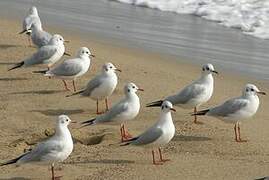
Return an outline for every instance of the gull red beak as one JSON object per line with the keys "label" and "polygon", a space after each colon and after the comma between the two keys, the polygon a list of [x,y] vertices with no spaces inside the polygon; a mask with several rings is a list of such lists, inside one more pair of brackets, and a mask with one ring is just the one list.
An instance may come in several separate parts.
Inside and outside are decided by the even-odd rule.
{"label": "gull red beak", "polygon": [[95,55],[91,54],[90,57],[97,57]]}
{"label": "gull red beak", "polygon": [[261,91],[257,92],[257,93],[262,95],[266,95],[266,93]]}
{"label": "gull red beak", "polygon": [[136,89],[139,91],[144,91],[144,89],[140,88]]}
{"label": "gull red beak", "polygon": [[176,109],[172,108],[170,108],[170,110],[176,112]]}
{"label": "gull red beak", "polygon": [[115,69],[115,71],[122,72],[120,69]]}
{"label": "gull red beak", "polygon": [[64,40],[65,43],[69,43],[71,41],[67,40]]}

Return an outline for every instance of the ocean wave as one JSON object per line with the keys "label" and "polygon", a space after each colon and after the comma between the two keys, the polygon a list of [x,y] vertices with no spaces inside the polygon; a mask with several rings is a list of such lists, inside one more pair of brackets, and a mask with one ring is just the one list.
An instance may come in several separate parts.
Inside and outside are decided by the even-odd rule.
{"label": "ocean wave", "polygon": [[234,28],[240,29],[243,33],[264,39],[269,39],[269,0],[116,0],[123,3],[125,3],[147,7],[164,11],[175,12],[181,14],[191,14],[199,16],[208,20],[215,21],[224,26]]}

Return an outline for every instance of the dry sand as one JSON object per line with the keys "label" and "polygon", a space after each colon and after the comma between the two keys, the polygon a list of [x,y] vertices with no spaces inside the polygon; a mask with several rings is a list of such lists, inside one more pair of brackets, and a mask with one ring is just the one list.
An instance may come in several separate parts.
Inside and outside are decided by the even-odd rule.
{"label": "dry sand", "polygon": [[[138,147],[119,147],[119,126],[98,125],[81,129],[70,128],[75,140],[75,145],[73,153],[64,163],[58,165],[63,169],[56,174],[64,175],[63,179],[198,179],[252,179],[263,176],[269,175],[269,114],[266,110],[268,106],[268,96],[263,96],[261,100],[260,109],[254,118],[242,124],[242,136],[250,141],[246,143],[238,143],[234,142],[233,125],[224,123],[216,119],[205,117],[199,119],[205,124],[197,125],[193,124],[193,119],[189,114],[191,110],[177,109],[173,116],[177,131],[173,140],[164,150],[164,156],[172,160],[161,166],[155,166],[151,164],[151,150]],[[87,98],[74,97],[70,98],[64,97],[71,93],[63,90],[62,81],[45,78],[40,75],[32,74],[31,71],[39,68],[18,69],[10,72],[6,71],[14,62],[18,62],[36,50],[27,46],[27,38],[16,33],[20,31],[20,23],[1,19],[0,24],[1,28],[0,33],[0,96],[1,100],[0,107],[0,130],[0,156],[1,162],[15,157],[27,149],[53,132],[56,116],[65,113],[70,116],[72,120],[81,121],[95,116],[95,102]],[[93,37],[86,41],[79,37],[55,28],[48,28],[52,32],[60,32],[64,37],[73,43],[66,44],[68,53],[75,55],[77,49],[82,46],[90,47],[97,57],[92,62],[92,67],[89,72],[77,81],[78,87],[81,88],[97,73],[104,62],[111,61],[123,71],[119,76],[120,82],[115,93],[110,97],[113,103],[123,96],[122,88],[125,83],[131,81],[144,88],[145,92],[139,93],[142,106],[141,112],[135,120],[128,123],[128,127],[133,135],[137,135],[155,122],[160,110],[156,108],[150,109],[145,107],[145,103],[159,99],[176,92],[190,82],[200,76],[200,67],[181,62],[172,57],[119,47],[113,46],[113,42],[102,43]],[[203,108],[217,104],[230,97],[240,95],[242,87],[248,82],[255,83],[261,90],[268,91],[269,87],[267,83],[252,79],[247,79],[230,73],[220,72],[220,75],[215,77],[215,92],[212,98]],[[0,179],[49,179],[50,173],[47,166],[29,165],[17,167],[12,165],[0,168]]]}

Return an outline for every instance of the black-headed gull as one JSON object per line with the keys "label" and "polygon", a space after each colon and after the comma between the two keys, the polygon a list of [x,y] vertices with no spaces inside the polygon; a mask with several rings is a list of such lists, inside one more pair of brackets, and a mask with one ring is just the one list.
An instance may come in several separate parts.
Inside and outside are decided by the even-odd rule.
{"label": "black-headed gull", "polygon": [[[207,64],[203,65],[202,70],[201,77],[187,86],[182,89],[181,91],[174,95],[169,96],[162,100],[157,101],[147,104],[147,107],[161,106],[162,102],[166,100],[170,101],[174,106],[179,106],[183,108],[189,109],[194,108],[194,113],[197,112],[197,108],[201,105],[207,102],[211,97],[213,93],[214,85],[214,80],[212,74],[213,73],[218,73],[214,68],[212,64]],[[195,116],[194,121],[194,123],[197,123],[197,116]]]}
{"label": "black-headed gull", "polygon": [[69,117],[65,115],[60,115],[58,118],[58,122],[56,123],[55,134],[47,140],[38,144],[37,146],[28,152],[25,153],[14,159],[8,161],[1,164],[0,165],[1,166],[12,164],[14,164],[18,165],[28,163],[32,163],[51,164],[52,179],[54,180],[57,177],[54,177],[54,164],[58,162],[61,162],[68,158],[68,156],[72,153],[73,149],[73,142],[71,134],[67,126],[68,126],[71,121]]}
{"label": "black-headed gull", "polygon": [[194,113],[193,115],[206,115],[215,117],[220,119],[227,123],[231,123],[235,124],[234,128],[235,134],[235,140],[238,142],[245,142],[245,140],[242,140],[240,134],[240,121],[251,117],[256,113],[259,107],[259,99],[258,94],[260,94],[265,95],[266,93],[259,90],[255,85],[251,84],[247,84],[243,89],[242,94],[240,97],[233,98],[226,101],[222,104],[218,106],[214,107]]}
{"label": "black-headed gull", "polygon": [[127,131],[126,127],[123,123],[126,121],[134,119],[138,114],[140,109],[140,102],[139,98],[136,93],[138,91],[142,91],[144,90],[138,87],[133,83],[128,83],[124,88],[125,97],[120,101],[111,107],[111,109],[104,114],[100,115],[95,118],[82,122],[83,126],[87,126],[95,124],[104,123],[121,123],[120,128],[121,136],[123,141],[130,138],[131,136]]}
{"label": "black-headed gull", "polygon": [[88,82],[87,87],[82,90],[78,92],[71,95],[66,96],[68,97],[74,95],[79,94],[82,96],[90,97],[92,99],[96,101],[96,112],[97,114],[101,114],[101,112],[99,112],[99,101],[104,100],[105,100],[106,108],[107,112],[109,109],[108,102],[108,98],[114,91],[117,85],[118,79],[116,72],[117,71],[121,72],[121,70],[117,68],[111,63],[109,62],[110,63],[106,63],[102,66],[101,73],[97,75],[92,79]]}
{"label": "black-headed gull", "polygon": [[29,67],[35,65],[44,64],[48,65],[47,66],[49,70],[51,66],[59,60],[60,60],[64,53],[65,52],[64,39],[61,35],[55,34],[51,39],[48,45],[42,47],[38,49],[36,53],[22,61],[22,62],[15,64],[15,66],[9,69],[9,71],[15,69],[22,67]]}
{"label": "black-headed gull", "polygon": [[79,77],[85,74],[88,70],[90,66],[91,62],[91,61],[90,57],[94,57],[94,56],[87,47],[82,47],[78,50],[77,57],[72,59],[68,59],[64,61],[60,64],[53,68],[49,70],[41,71],[32,71],[35,73],[42,73],[45,75],[44,76],[57,78],[62,80],[64,84],[66,90],[70,90],[67,86],[67,84],[65,80],[72,80],[73,82],[73,88],[75,93],[76,91],[75,80]]}
{"label": "black-headed gull", "polygon": [[127,145],[148,146],[154,148],[158,147],[159,154],[160,158],[160,162],[157,162],[155,158],[154,149],[152,151],[153,164],[158,165],[170,159],[164,159],[162,155],[162,153],[160,147],[161,146],[168,144],[174,136],[175,132],[175,126],[174,126],[171,114],[171,110],[176,111],[173,107],[172,103],[168,101],[164,101],[161,106],[161,112],[158,120],[155,124],[140,135],[134,138],[127,140],[125,144],[123,144],[123,146]]}

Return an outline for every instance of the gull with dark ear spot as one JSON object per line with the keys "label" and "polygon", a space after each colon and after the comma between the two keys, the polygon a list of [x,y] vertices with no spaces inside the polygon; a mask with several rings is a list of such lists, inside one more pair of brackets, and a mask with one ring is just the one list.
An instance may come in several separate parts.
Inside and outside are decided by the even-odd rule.
{"label": "gull with dark ear spot", "polygon": [[49,70],[51,66],[59,60],[60,60],[63,55],[65,51],[64,40],[62,36],[57,34],[55,34],[51,39],[48,45],[42,47],[38,49],[36,53],[29,57],[19,63],[15,64],[12,68],[11,67],[8,71],[23,67],[28,67],[36,65],[40,65],[42,64],[47,65],[47,67]]}
{"label": "gull with dark ear spot", "polygon": [[43,142],[39,143],[36,147],[18,157],[3,163],[0,166],[3,166],[13,164],[19,165],[27,163],[51,164],[51,166],[52,180],[59,179],[59,177],[55,177],[54,170],[54,164],[66,160],[73,150],[73,142],[71,134],[68,128],[68,124],[69,125],[71,121],[69,117],[65,115],[60,115],[56,124],[55,133],[52,137]]}
{"label": "gull with dark ear spot", "polygon": [[144,90],[138,87],[133,83],[128,83],[124,88],[125,97],[120,101],[114,105],[106,113],[86,121],[82,122],[83,127],[96,124],[103,123],[120,123],[120,131],[122,139],[122,141],[123,141],[132,137],[131,136],[127,131],[126,127],[123,123],[129,120],[131,120],[135,118],[138,114],[140,109],[140,102],[139,98],[136,93],[138,91],[142,91]]}
{"label": "gull with dark ear spot", "polygon": [[29,12],[25,18],[24,18],[22,26],[23,30],[18,34],[21,34],[26,33],[28,36],[29,46],[31,46],[31,31],[32,33],[31,27],[33,23],[41,24],[41,23],[38,13],[37,8],[34,6],[29,9]]}
{"label": "gull with dark ear spot", "polygon": [[[207,64],[203,65],[202,70],[201,77],[197,80],[185,87],[176,94],[167,97],[163,100],[155,101],[148,104],[147,103],[147,107],[151,107],[160,106],[164,100],[168,100],[169,101],[175,106],[177,106],[188,109],[194,109],[194,113],[196,112],[198,107],[203,104],[207,102],[211,97],[213,93],[214,84],[214,80],[212,74],[213,73],[218,74],[218,73],[214,68],[212,64]],[[194,119],[194,123],[198,123],[197,121],[197,117],[195,114]]]}
{"label": "gull with dark ear spot", "polygon": [[155,124],[140,135],[134,138],[125,141],[125,142],[126,143],[121,146],[132,145],[141,146],[145,146],[153,148],[158,148],[160,159],[159,163],[156,161],[154,149],[152,149],[152,153],[153,163],[155,165],[160,165],[169,160],[170,159],[164,159],[161,150],[160,146],[163,146],[167,144],[171,141],[174,136],[175,132],[175,127],[172,120],[171,111],[176,111],[173,107],[172,103],[168,101],[164,101],[161,106],[161,112],[159,118],[159,119]]}
{"label": "gull with dark ear spot", "polygon": [[218,106],[214,107],[204,110],[196,112],[192,115],[203,115],[212,116],[220,119],[227,123],[231,123],[235,125],[234,126],[235,138],[236,142],[244,142],[246,141],[241,139],[240,130],[240,121],[247,119],[253,116],[257,111],[259,107],[259,99],[258,94],[265,95],[266,93],[259,90],[255,85],[251,84],[247,84],[243,89],[242,94],[240,97],[233,98],[226,101],[222,104]]}
{"label": "gull with dark ear spot", "polygon": [[65,80],[72,80],[74,92],[76,92],[75,80],[79,77],[85,74],[88,70],[90,66],[91,62],[90,56],[91,57],[93,56],[90,51],[87,47],[82,47],[78,50],[77,57],[72,59],[68,59],[64,61],[60,64],[53,68],[47,71],[34,71],[34,73],[42,73],[45,75],[43,76],[54,77],[62,80],[64,84],[66,90],[70,90],[69,89]]}
{"label": "gull with dark ear spot", "polygon": [[102,114],[99,110],[99,101],[104,100],[105,100],[106,107],[106,111],[109,111],[108,98],[113,93],[117,85],[118,79],[116,72],[116,71],[121,72],[121,70],[117,68],[111,63],[109,62],[110,63],[106,63],[102,66],[101,73],[95,76],[94,78],[90,80],[85,88],[76,93],[66,96],[68,97],[79,94],[82,96],[86,97],[90,97],[92,99],[96,101],[96,114]]}

